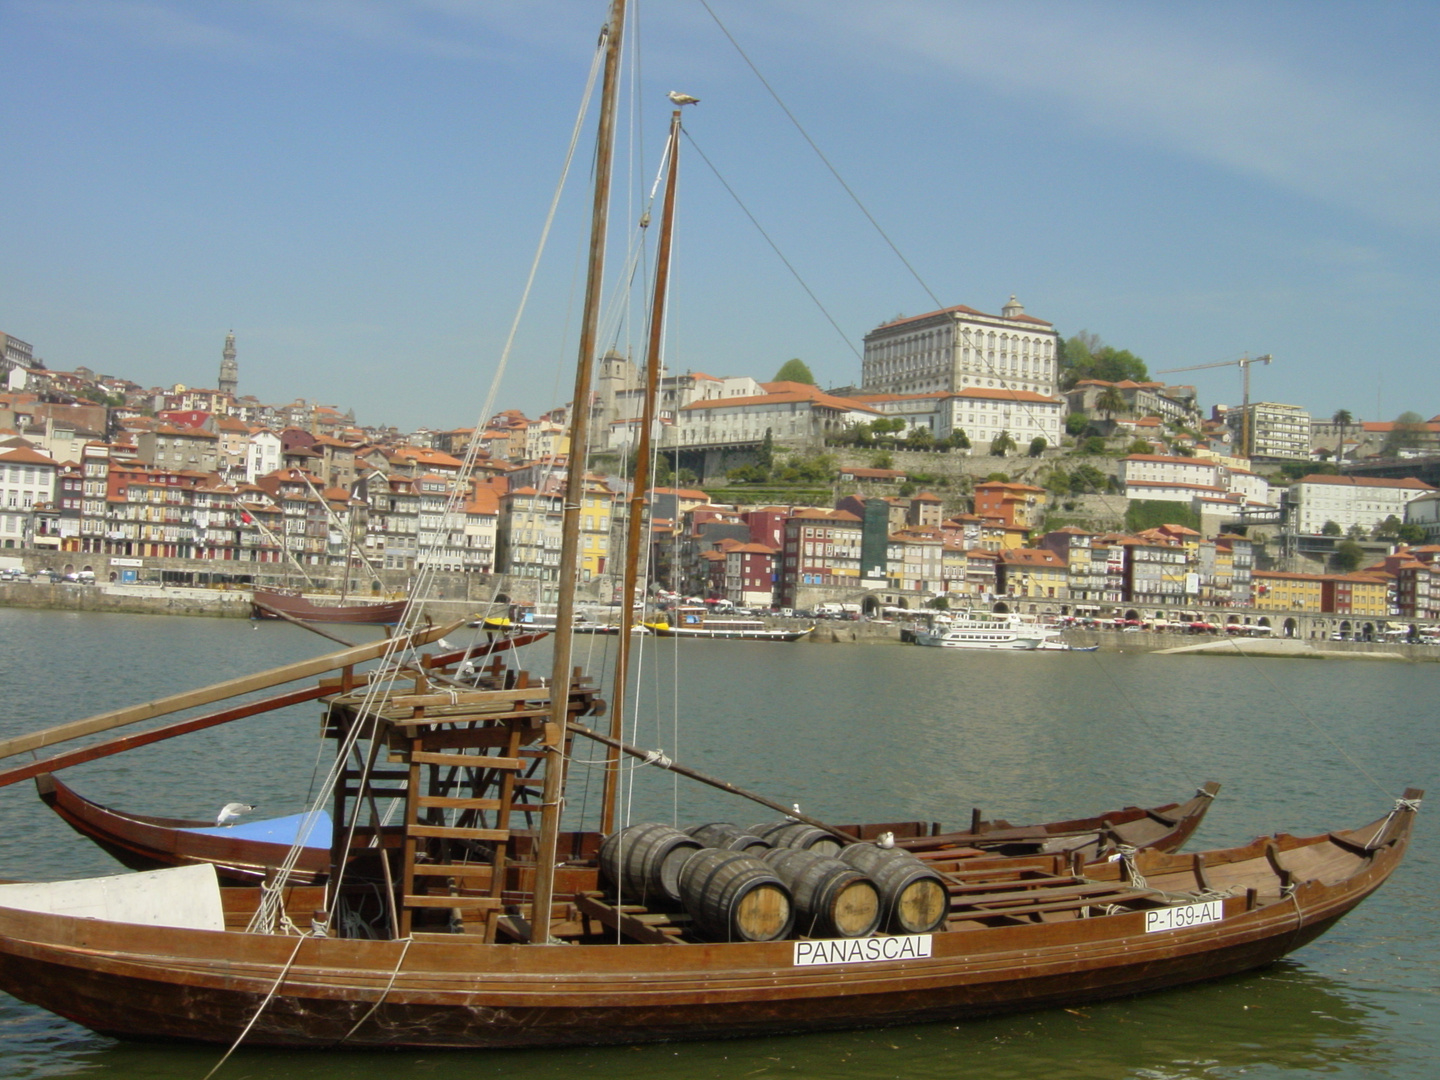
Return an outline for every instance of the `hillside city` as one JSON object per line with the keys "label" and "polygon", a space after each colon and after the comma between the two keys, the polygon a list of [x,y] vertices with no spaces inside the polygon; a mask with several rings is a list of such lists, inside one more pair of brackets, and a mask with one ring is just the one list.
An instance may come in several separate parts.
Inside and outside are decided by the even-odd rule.
{"label": "hillside city", "polygon": [[[748,375],[665,374],[659,393],[658,485],[648,497],[652,588],[768,611],[866,602],[865,609],[994,606],[1046,615],[1160,617],[1179,609],[1301,613],[1310,623],[1283,622],[1284,634],[1360,633],[1355,619],[1440,620],[1440,417],[1361,422],[1343,410],[1322,420],[1291,404],[1248,401],[1250,356],[1234,362],[1246,399],[1203,413],[1194,387],[1153,380],[1141,360],[1083,333],[1066,340],[1012,297],[996,316],[963,305],[887,322],[866,335],[859,384],[821,390],[798,359],[764,382]],[[336,404],[267,404],[241,394],[236,334],[225,337],[215,389],[147,387],[85,367],[51,371],[26,341],[0,332],[0,565],[5,575],[62,570],[103,581],[350,588],[376,594],[403,591],[419,568],[472,580],[503,575],[512,596],[541,604],[553,598],[558,570],[563,484],[571,458],[565,405],[533,418],[509,408],[478,429],[415,430],[363,426]],[[628,481],[642,413],[643,375],[629,359],[611,352],[597,361],[582,513],[582,574],[589,596],[607,603],[614,595]]]}

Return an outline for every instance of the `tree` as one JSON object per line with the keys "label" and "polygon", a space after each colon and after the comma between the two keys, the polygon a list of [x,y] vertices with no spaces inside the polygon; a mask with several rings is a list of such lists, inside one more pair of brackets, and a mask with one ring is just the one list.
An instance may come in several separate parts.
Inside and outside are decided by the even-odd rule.
{"label": "tree", "polygon": [[1401,526],[1397,535],[1397,539],[1409,546],[1424,544],[1427,540],[1427,535],[1423,526],[1413,523],[1408,523]]}
{"label": "tree", "polygon": [[1083,442],[1077,445],[1076,453],[1090,455],[1102,455],[1106,453],[1106,441],[1103,437],[1096,435],[1087,437]]}
{"label": "tree", "polygon": [[1359,523],[1353,525],[1347,530],[1346,535],[1350,540],[1355,541],[1361,540],[1366,538],[1366,531]]}
{"label": "tree", "polygon": [[1399,457],[1402,450],[1413,450],[1422,446],[1428,435],[1428,426],[1420,415],[1412,411],[1401,412],[1396,419],[1380,450],[1380,457]]}
{"label": "tree", "polygon": [[933,433],[928,426],[921,425],[911,430],[906,441],[910,449],[919,450],[928,450],[933,449],[935,442]]}
{"label": "tree", "polygon": [[780,382],[792,382],[817,385],[817,381],[806,364],[798,358],[793,358],[783,364],[776,374],[773,381]]}
{"label": "tree", "polygon": [[1333,414],[1332,421],[1339,429],[1335,453],[1336,460],[1343,460],[1344,454],[1343,450],[1345,437],[1349,426],[1354,422],[1351,412],[1345,409],[1340,409]]}
{"label": "tree", "polygon": [[892,469],[894,463],[892,455],[887,451],[881,451],[871,457],[871,467],[878,469]]}
{"label": "tree", "polygon": [[1090,423],[1089,417],[1084,412],[1072,412],[1066,415],[1065,424],[1066,434],[1077,437],[1084,433]]}
{"label": "tree", "polygon": [[991,456],[1003,456],[1017,449],[1017,444],[1007,430],[1002,430],[992,441],[989,450]]}
{"label": "tree", "polygon": [[1061,467],[1057,466],[1051,468],[1046,474],[1042,486],[1048,491],[1058,496],[1064,496],[1071,493],[1071,483],[1069,474]]}
{"label": "tree", "polygon": [[1373,537],[1377,539],[1397,539],[1403,523],[1396,515],[1391,514],[1375,526],[1372,532]]}
{"label": "tree", "polygon": [[1096,408],[1105,414],[1107,420],[1113,420],[1115,413],[1130,413],[1130,406],[1121,392],[1114,386],[1107,386],[1098,396],[1096,402]]}
{"label": "tree", "polygon": [[1098,336],[1083,330],[1064,343],[1060,359],[1062,389],[1070,389],[1079,381],[1090,379],[1111,382],[1130,380],[1145,383],[1149,378],[1147,366],[1143,360],[1124,350],[1118,350],[1105,344]]}
{"label": "tree", "polygon": [[1359,567],[1365,555],[1363,548],[1353,540],[1346,540],[1337,545],[1333,558],[1334,565],[1340,573],[1350,573]]}
{"label": "tree", "polygon": [[1127,449],[1127,454],[1133,455],[1140,454],[1153,454],[1154,448],[1150,442],[1142,438],[1137,437],[1132,442]]}
{"label": "tree", "polygon": [[1322,536],[1338,537],[1342,535],[1343,531],[1339,524],[1332,520],[1326,520],[1322,526],[1321,533]]}
{"label": "tree", "polygon": [[1028,456],[1032,458],[1037,458],[1042,455],[1048,444],[1045,438],[1037,435],[1030,441],[1028,452]]}
{"label": "tree", "polygon": [[767,428],[759,451],[757,455],[757,464],[768,473],[773,468],[774,462],[772,429]]}
{"label": "tree", "polygon": [[963,429],[959,428],[953,428],[947,440],[949,446],[953,449],[963,449],[967,450],[971,448],[971,443],[967,435]]}
{"label": "tree", "polygon": [[1107,486],[1108,478],[1104,472],[1090,464],[1081,464],[1071,471],[1069,475],[1069,482],[1071,493],[1076,494],[1088,494],[1099,493]]}

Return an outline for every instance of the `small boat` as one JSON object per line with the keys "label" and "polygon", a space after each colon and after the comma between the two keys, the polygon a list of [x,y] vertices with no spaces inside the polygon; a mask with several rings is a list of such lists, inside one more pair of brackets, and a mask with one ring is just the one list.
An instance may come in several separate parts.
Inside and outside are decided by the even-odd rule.
{"label": "small boat", "polygon": [[[204,821],[163,818],[114,810],[85,798],[49,772],[35,777],[39,797],[76,831],[94,841],[130,869],[143,870],[207,862],[214,864],[222,884],[257,884],[283,863],[306,818],[303,814],[219,827]],[[1052,854],[1081,855],[1086,862],[1108,857],[1122,848],[1176,850],[1186,842],[1202,821],[1221,785],[1209,781],[1188,801],[1147,808],[1129,807],[1088,818],[1018,826],[1002,819],[982,820],[977,809],[966,831],[946,831],[940,824],[914,821],[844,826],[843,830],[868,840],[889,833],[898,847],[926,860]],[[323,881],[329,867],[332,825],[323,812],[312,819],[294,879],[302,885]],[[601,836],[575,832],[562,839],[562,846],[571,850],[599,850]]]}
{"label": "small boat", "polygon": [[953,616],[950,623],[928,631],[915,631],[912,642],[923,646],[977,650],[1025,651],[1066,651],[1070,648],[1061,638],[1059,630],[1013,613],[1009,614],[966,611]]}
{"label": "small boat", "polygon": [[642,624],[651,632],[662,637],[709,639],[730,639],[779,642],[794,642],[813,632],[814,626],[801,629],[771,628],[761,619],[714,616],[701,606],[681,606],[675,610],[675,623],[663,616]]}
{"label": "small boat", "polygon": [[297,593],[259,588],[255,588],[252,599],[252,607],[256,618],[287,618],[304,622],[394,625],[401,621],[407,604],[405,600],[372,602],[354,601],[338,604],[316,603]]}
{"label": "small boat", "polygon": [[[126,866],[137,871],[201,863],[212,864],[223,883],[255,885],[265,880],[267,872],[284,864],[309,815],[301,814],[218,827],[213,821],[165,818],[117,811],[84,798],[53,775],[45,772],[34,779],[41,799],[78,832],[92,840]],[[311,884],[323,880],[329,870],[332,828],[329,816],[321,812],[310,819],[291,880],[298,884]]]}

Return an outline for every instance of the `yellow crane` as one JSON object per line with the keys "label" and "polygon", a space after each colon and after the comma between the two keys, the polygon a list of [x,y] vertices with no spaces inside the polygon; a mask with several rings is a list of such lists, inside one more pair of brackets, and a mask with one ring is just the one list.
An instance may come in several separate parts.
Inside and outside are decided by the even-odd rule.
{"label": "yellow crane", "polygon": [[1266,365],[1272,363],[1272,355],[1266,354],[1251,358],[1248,354],[1237,359],[1164,370],[1154,374],[1167,374],[1224,367],[1239,366],[1242,376],[1242,413],[1241,450],[1244,457],[1249,458],[1252,454],[1249,406],[1250,400],[1250,367],[1258,363]]}

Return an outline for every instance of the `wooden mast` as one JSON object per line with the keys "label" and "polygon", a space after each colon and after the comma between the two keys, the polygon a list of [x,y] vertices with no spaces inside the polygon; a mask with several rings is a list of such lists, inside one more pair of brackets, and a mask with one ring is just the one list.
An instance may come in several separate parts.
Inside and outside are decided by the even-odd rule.
{"label": "wooden mast", "polygon": [[548,945],[555,859],[561,813],[567,721],[573,675],[571,668],[575,598],[578,570],[580,516],[584,493],[593,363],[600,307],[617,100],[626,0],[612,0],[610,15],[602,34],[605,41],[605,61],[595,163],[595,180],[589,262],[570,422],[570,440],[564,501],[551,686],[552,694],[551,718],[544,733],[545,769],[530,942]]}
{"label": "wooden mast", "polygon": [[[646,384],[627,524],[618,644],[610,706],[610,738],[618,743],[624,736],[624,716],[633,619],[646,500],[650,476],[651,441],[660,376],[665,301],[667,297],[678,168],[680,109],[673,110],[668,147],[669,165],[662,215],[650,323],[646,369]],[[618,787],[620,746],[607,744],[602,800],[601,833],[607,835],[614,830]]]}

